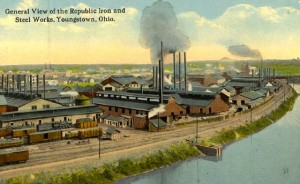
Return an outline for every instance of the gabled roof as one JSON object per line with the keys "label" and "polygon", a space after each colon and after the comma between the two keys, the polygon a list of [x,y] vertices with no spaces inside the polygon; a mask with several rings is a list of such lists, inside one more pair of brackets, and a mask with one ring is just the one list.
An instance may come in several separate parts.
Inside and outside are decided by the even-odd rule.
{"label": "gabled roof", "polygon": [[230,92],[235,90],[232,86],[228,85],[227,85],[223,88],[227,91]]}
{"label": "gabled roof", "polygon": [[247,92],[241,93],[240,96],[242,96],[251,100],[255,100],[261,98],[265,97],[264,96],[262,93],[255,91],[249,91]]}
{"label": "gabled roof", "polygon": [[153,108],[158,106],[158,104],[155,104],[147,102],[137,102],[132,100],[128,100],[105,98],[94,98],[93,102],[98,105],[102,105],[114,107],[118,107],[122,108],[138,110],[149,111]]}
{"label": "gabled roof", "polygon": [[166,126],[166,122],[159,118],[160,119],[150,119],[149,122],[153,124],[156,128],[161,127],[165,127]]}
{"label": "gabled roof", "polygon": [[0,105],[7,105],[8,104],[6,98],[2,95],[0,95]]}
{"label": "gabled roof", "polygon": [[125,118],[123,117],[110,115],[108,117],[107,115],[104,119],[116,122],[121,122],[125,120]]}
{"label": "gabled roof", "polygon": [[30,100],[20,98],[16,98],[6,97],[7,103],[7,105],[14,107],[18,107],[18,108],[23,106],[27,104],[41,99],[41,100],[48,101],[52,103],[57,103],[46,99],[40,98],[28,99]]}
{"label": "gabled roof", "polygon": [[42,118],[47,118],[56,117],[67,116],[78,115],[96,113],[100,113],[100,109],[96,106],[75,106],[73,107],[63,107],[57,108],[45,109],[30,111],[23,111],[15,112],[3,113],[0,117],[0,121],[2,122],[19,121],[24,120],[28,120]]}
{"label": "gabled roof", "polygon": [[107,130],[106,131],[107,134],[114,134],[122,132],[121,131],[114,128],[115,127],[109,126]]}

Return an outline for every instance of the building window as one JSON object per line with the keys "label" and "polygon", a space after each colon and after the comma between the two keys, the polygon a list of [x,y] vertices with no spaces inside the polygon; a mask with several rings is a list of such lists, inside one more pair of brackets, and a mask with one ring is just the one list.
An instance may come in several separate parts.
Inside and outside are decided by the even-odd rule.
{"label": "building window", "polygon": [[139,112],[140,111],[136,110],[136,114],[139,114]]}
{"label": "building window", "polygon": [[54,122],[54,118],[52,118],[51,121]]}
{"label": "building window", "polygon": [[109,111],[113,110],[112,109],[112,107],[109,107]]}
{"label": "building window", "polygon": [[41,125],[42,124],[42,120],[39,120],[39,124]]}
{"label": "building window", "polygon": [[31,106],[32,111],[33,110],[36,110],[38,108],[36,107],[38,106],[35,105]]}
{"label": "building window", "polygon": [[124,114],[125,113],[125,109],[123,107],[122,109],[122,113]]}
{"label": "building window", "polygon": [[50,105],[48,103],[47,105],[43,105],[43,109],[50,108]]}
{"label": "building window", "polygon": [[203,112],[203,109],[201,107],[200,109],[200,114],[204,113]]}
{"label": "building window", "polygon": [[115,107],[115,112],[118,112],[118,107]]}
{"label": "building window", "polygon": [[67,121],[67,117],[64,117],[64,121]]}
{"label": "building window", "polygon": [[129,115],[131,115],[132,111],[133,110],[129,109]]}
{"label": "building window", "polygon": [[44,139],[48,139],[49,137],[48,133],[45,133],[44,135]]}

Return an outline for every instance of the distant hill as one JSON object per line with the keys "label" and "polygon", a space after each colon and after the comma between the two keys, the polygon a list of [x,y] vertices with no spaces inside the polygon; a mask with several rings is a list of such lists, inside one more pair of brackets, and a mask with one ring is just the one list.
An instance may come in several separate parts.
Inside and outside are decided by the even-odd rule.
{"label": "distant hill", "polygon": [[219,60],[221,61],[234,61],[236,60],[226,57],[224,57]]}

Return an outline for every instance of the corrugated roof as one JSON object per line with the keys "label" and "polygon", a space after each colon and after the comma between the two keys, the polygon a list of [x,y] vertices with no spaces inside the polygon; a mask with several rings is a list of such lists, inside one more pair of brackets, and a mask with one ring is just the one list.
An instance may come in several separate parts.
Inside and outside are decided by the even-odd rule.
{"label": "corrugated roof", "polygon": [[94,98],[94,104],[101,105],[109,106],[114,107],[127,108],[137,110],[149,111],[151,109],[158,106],[158,104],[149,103],[145,102],[146,103],[133,101],[128,100],[104,98]]}
{"label": "corrugated roof", "polygon": [[104,118],[104,119],[117,122],[121,122],[125,120],[125,118],[123,117],[110,115]]}
{"label": "corrugated roof", "polygon": [[256,91],[249,91],[247,92],[241,93],[240,96],[242,96],[252,100],[256,100],[257,99],[262,98],[265,96],[261,93]]}
{"label": "corrugated roof", "polygon": [[108,134],[120,133],[121,131],[114,128],[115,127],[109,126],[107,130],[106,131],[107,135]]}
{"label": "corrugated roof", "polygon": [[65,107],[48,109],[29,111],[15,112],[3,113],[0,117],[0,121],[2,122],[6,122],[24,120],[37,119],[41,118],[67,116],[76,115],[87,114],[96,113],[100,113],[100,109],[96,106],[77,106],[73,107]]}
{"label": "corrugated roof", "polygon": [[166,126],[166,122],[161,119],[151,119],[149,120],[151,124],[152,123],[156,128],[161,127],[165,127]]}

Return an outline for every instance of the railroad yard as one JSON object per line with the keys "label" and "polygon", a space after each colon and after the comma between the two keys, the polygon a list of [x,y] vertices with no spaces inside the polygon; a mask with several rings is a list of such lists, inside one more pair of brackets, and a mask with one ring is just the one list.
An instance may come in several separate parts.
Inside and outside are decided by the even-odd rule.
{"label": "railroad yard", "polygon": [[[97,138],[84,139],[84,141],[76,139],[55,141],[51,142],[21,146],[29,150],[29,160],[25,163],[0,166],[0,175],[3,179],[19,175],[27,175],[42,171],[46,172],[50,171],[59,172],[68,169],[68,170],[77,169],[83,167],[96,167],[108,162],[109,162],[126,157],[137,157],[144,154],[162,149],[175,142],[188,140],[196,137],[196,123],[191,124],[186,124],[164,132],[152,132],[130,129],[131,128],[121,129],[121,137],[118,141],[104,140],[100,140],[100,148],[101,156],[99,161],[99,142]],[[284,97],[290,95],[286,93],[288,86],[284,86],[285,89],[281,89],[274,97],[270,99],[262,106],[250,112],[241,114],[226,120],[210,122],[205,121],[198,124],[199,136],[201,140],[211,136],[224,128],[236,127],[251,121],[266,115],[279,106]],[[108,126],[102,126],[103,132],[105,132]],[[192,121],[197,119],[190,118],[186,120],[181,121]]]}

